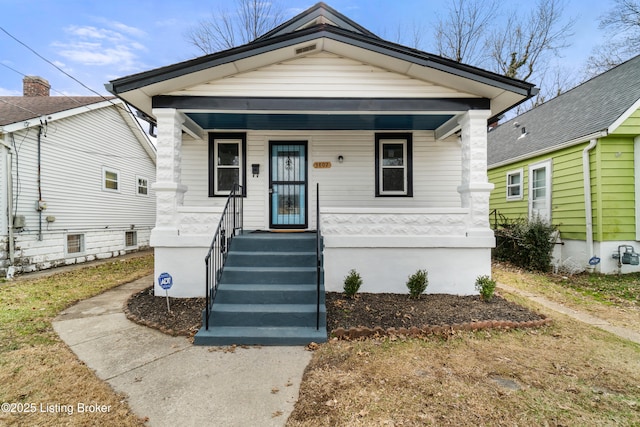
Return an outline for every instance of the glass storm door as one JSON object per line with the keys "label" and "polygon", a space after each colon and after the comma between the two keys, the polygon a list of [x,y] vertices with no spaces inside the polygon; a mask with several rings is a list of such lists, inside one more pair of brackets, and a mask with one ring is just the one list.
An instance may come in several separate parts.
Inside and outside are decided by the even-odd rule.
{"label": "glass storm door", "polygon": [[270,227],[275,228],[307,228],[307,177],[306,142],[271,142],[270,148]]}
{"label": "glass storm door", "polygon": [[529,175],[529,211],[531,220],[536,218],[550,223],[551,217],[551,162],[543,162],[543,163],[530,166]]}

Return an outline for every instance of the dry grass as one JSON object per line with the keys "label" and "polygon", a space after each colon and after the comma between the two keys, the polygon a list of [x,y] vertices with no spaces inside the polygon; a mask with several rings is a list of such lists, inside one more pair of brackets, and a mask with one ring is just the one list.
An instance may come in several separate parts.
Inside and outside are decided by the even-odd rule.
{"label": "dry grass", "polygon": [[[98,294],[106,290],[152,273],[153,256],[146,256],[124,260],[119,260],[34,280],[24,280],[0,285],[0,385],[0,403],[8,403],[15,412],[0,411],[0,425],[56,426],[88,426],[97,425],[140,426],[144,422],[132,414],[124,398],[113,391],[107,384],[96,377],[55,334],[51,322],[60,311],[78,301]],[[102,413],[79,413],[83,403],[87,409],[97,403],[109,411]]]}
{"label": "dry grass", "polygon": [[[624,327],[640,332],[640,281],[635,277],[636,283],[626,283],[633,279],[632,275],[618,276],[612,275],[608,276],[583,274],[576,276],[544,275],[527,272],[520,269],[498,264],[493,267],[493,277],[496,281],[524,291],[531,292],[566,306],[606,320],[613,325]],[[594,293],[589,287],[589,282],[599,282],[605,280],[611,284],[618,282],[631,291],[627,299],[619,298],[618,286],[599,286],[599,293]]]}
{"label": "dry grass", "polygon": [[320,346],[307,370],[301,387],[300,398],[288,422],[289,426],[339,425],[344,426],[392,426],[445,425],[468,426],[533,425],[628,426],[640,424],[640,346],[634,344],[547,310],[517,296],[502,294],[509,299],[534,309],[554,319],[554,324],[541,329],[485,332],[458,332],[445,339],[418,340],[401,338],[352,342],[336,341]]}

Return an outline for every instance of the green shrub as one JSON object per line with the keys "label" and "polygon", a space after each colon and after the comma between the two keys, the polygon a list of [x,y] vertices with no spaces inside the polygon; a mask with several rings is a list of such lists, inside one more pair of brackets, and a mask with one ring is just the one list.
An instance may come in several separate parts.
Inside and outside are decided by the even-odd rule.
{"label": "green shrub", "polygon": [[486,275],[482,275],[484,276],[480,276],[476,279],[475,286],[476,290],[479,292],[481,299],[488,302],[492,299],[496,286],[496,282]]}
{"label": "green shrub", "polygon": [[539,219],[527,220],[521,218],[514,220],[504,220],[495,231],[496,241],[496,247],[493,251],[493,256],[496,260],[509,262],[515,265],[528,270],[546,272],[550,270],[553,250],[555,244],[557,227]]}
{"label": "green shrub", "polygon": [[351,269],[347,275],[344,280],[344,292],[348,297],[353,298],[358,291],[363,282],[361,277],[359,273],[355,269]]}
{"label": "green shrub", "polygon": [[428,274],[426,270],[418,270],[413,275],[409,276],[408,280],[406,284],[407,288],[409,289],[410,297],[417,300],[420,296],[426,289],[428,285]]}

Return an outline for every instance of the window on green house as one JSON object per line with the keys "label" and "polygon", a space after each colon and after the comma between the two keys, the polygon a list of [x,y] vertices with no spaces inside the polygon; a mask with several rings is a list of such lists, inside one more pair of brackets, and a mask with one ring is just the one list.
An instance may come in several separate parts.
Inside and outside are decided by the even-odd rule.
{"label": "window on green house", "polygon": [[523,197],[523,169],[507,172],[507,200],[521,200]]}

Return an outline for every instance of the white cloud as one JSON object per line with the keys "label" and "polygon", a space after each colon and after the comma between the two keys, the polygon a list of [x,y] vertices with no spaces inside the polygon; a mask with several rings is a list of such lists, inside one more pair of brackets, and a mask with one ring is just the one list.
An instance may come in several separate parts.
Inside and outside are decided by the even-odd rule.
{"label": "white cloud", "polygon": [[22,92],[20,91],[13,90],[7,89],[0,87],[0,96],[22,96]]}
{"label": "white cloud", "polygon": [[138,54],[146,49],[145,45],[136,39],[146,37],[145,31],[114,21],[109,21],[102,19],[97,19],[107,27],[73,25],[64,29],[66,40],[53,42],[52,46],[58,50],[58,54],[71,63],[87,66],[100,67],[107,67],[118,72],[126,72],[138,69],[140,65]]}

